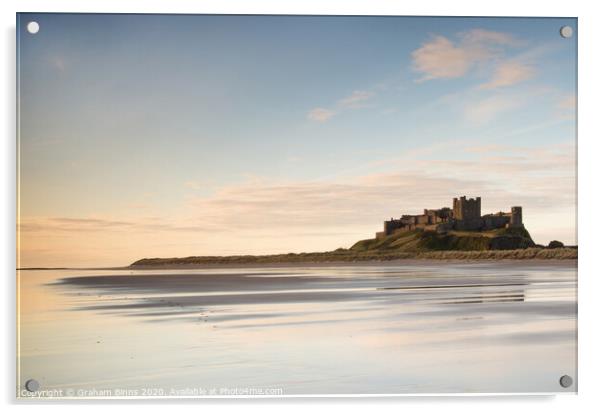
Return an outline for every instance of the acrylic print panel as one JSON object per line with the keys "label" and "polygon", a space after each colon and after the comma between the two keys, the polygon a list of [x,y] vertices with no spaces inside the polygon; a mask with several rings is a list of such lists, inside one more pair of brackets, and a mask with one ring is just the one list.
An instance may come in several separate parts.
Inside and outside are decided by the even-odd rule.
{"label": "acrylic print panel", "polygon": [[515,393],[577,392],[576,107],[576,18],[501,18],[58,14],[18,14],[18,90],[18,394],[19,398],[345,395],[350,394]]}

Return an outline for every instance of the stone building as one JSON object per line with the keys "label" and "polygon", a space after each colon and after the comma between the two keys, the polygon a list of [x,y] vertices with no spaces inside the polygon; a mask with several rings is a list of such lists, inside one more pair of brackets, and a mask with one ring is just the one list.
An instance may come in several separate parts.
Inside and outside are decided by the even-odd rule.
{"label": "stone building", "polygon": [[522,218],[522,207],[518,206],[512,207],[510,212],[500,212],[481,216],[481,197],[467,199],[463,196],[453,199],[452,208],[444,207],[440,209],[424,209],[423,214],[417,215],[402,215],[397,219],[392,218],[384,223],[383,231],[375,234],[378,239],[392,234],[398,231],[408,231],[418,229],[443,233],[451,230],[466,231],[479,231],[513,227],[523,227]]}

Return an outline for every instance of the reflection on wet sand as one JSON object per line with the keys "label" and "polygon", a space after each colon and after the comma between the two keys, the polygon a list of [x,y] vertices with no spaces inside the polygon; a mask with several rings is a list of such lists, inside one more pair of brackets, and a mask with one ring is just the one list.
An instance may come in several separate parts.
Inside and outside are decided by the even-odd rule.
{"label": "reflection on wet sand", "polygon": [[[576,269],[570,264],[527,265],[502,263],[456,264],[414,264],[410,265],[331,266],[142,271],[81,272],[65,271],[21,273],[24,288],[55,297],[54,316],[44,320],[76,340],[97,336],[96,343],[123,363],[134,366],[133,375],[108,362],[95,374],[84,374],[86,382],[97,383],[102,378],[115,385],[130,386],[142,380],[162,386],[181,386],[192,381],[198,385],[278,385],[288,394],[307,393],[492,392],[575,391],[557,387],[558,374],[574,374],[576,358]],[[62,357],[51,359],[45,354],[61,354],[61,339],[49,344],[35,342],[38,317],[24,310],[22,329],[24,333],[21,369],[56,377],[54,386],[83,380],[56,366]],[[71,341],[71,349],[81,356],[81,363],[90,363],[84,351]],[[149,364],[143,366],[129,361],[152,354]],[[520,373],[525,380],[518,384],[509,377]],[[185,369],[174,368],[182,363],[191,366]],[[121,356],[132,353],[132,360]],[[453,380],[446,374],[453,370]]]}

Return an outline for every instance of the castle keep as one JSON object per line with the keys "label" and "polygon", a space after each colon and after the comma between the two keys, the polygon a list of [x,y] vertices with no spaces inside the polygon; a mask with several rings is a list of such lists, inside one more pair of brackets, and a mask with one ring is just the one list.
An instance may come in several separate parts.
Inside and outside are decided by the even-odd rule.
{"label": "castle keep", "polygon": [[468,231],[476,231],[515,227],[523,227],[522,218],[522,207],[518,206],[512,207],[510,212],[500,212],[481,216],[481,197],[467,199],[463,196],[459,198],[454,198],[452,208],[444,207],[440,209],[425,209],[422,215],[403,215],[398,219],[392,219],[384,222],[384,231],[376,233],[376,238],[381,238],[399,231],[408,231],[418,229],[422,229],[426,231],[435,231],[439,233],[444,233],[451,230]]}

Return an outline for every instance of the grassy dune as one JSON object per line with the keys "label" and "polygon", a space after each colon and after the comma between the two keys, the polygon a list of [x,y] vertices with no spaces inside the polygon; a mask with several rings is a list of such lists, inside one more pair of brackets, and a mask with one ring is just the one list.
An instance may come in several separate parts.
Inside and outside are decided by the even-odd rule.
{"label": "grassy dune", "polygon": [[481,260],[497,260],[558,259],[562,260],[577,259],[577,248],[550,248],[536,247],[526,229],[518,228],[479,232],[450,232],[446,234],[437,234],[433,232],[415,231],[397,233],[381,239],[371,239],[359,241],[348,249],[341,248],[334,251],[305,253],[296,253],[269,255],[211,256],[195,256],[179,258],[145,258],[135,262],[130,266],[142,268],[157,266],[170,266],[216,264],[313,263],[334,262],[388,261],[402,259]]}
{"label": "grassy dune", "polygon": [[554,259],[564,260],[577,259],[578,253],[577,248],[559,248],[555,249],[541,248],[526,248],[528,249],[510,250],[460,251],[436,251],[414,252],[390,251],[371,251],[359,252],[343,249],[327,252],[270,255],[246,256],[199,256],[179,258],[145,258],[133,263],[131,267],[143,267],[193,265],[216,264],[258,264],[281,263],[310,263],[343,262],[386,261],[404,259],[449,260],[505,260]]}
{"label": "grassy dune", "polygon": [[438,234],[434,232],[417,230],[404,232],[398,232],[381,239],[370,239],[359,241],[351,247],[351,251],[388,251],[411,252],[415,253],[431,251],[473,251],[523,249],[536,246],[525,228],[507,228],[489,231],[451,231],[445,234]]}
{"label": "grassy dune", "polygon": [[577,248],[558,248],[554,249],[542,248],[526,248],[528,249],[508,250],[467,251],[436,251],[420,253],[417,258],[434,259],[450,259],[473,260],[490,260],[511,259],[515,260],[534,259],[558,259],[565,260],[578,258],[578,252]]}
{"label": "grassy dune", "polygon": [[186,265],[223,264],[306,263],[385,261],[404,259],[447,260],[515,260],[548,259],[568,260],[577,259],[578,253],[577,248],[559,248],[555,249],[539,248],[528,248],[516,250],[461,251],[433,251],[412,253],[408,252],[385,252],[377,253],[373,252],[353,253],[348,250],[317,253],[283,254],[274,255],[246,256],[201,256],[178,258],[147,258],[134,262],[131,267],[179,266]]}

